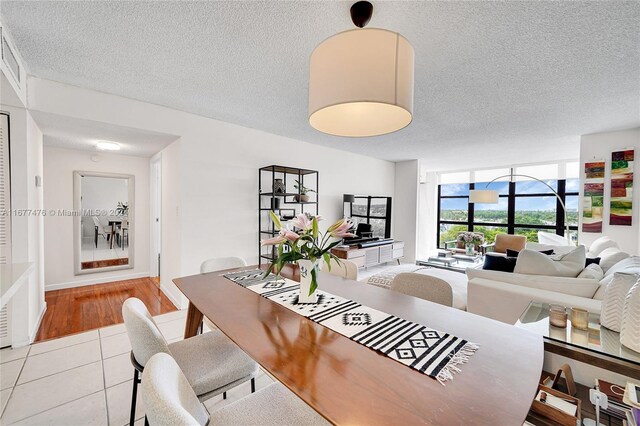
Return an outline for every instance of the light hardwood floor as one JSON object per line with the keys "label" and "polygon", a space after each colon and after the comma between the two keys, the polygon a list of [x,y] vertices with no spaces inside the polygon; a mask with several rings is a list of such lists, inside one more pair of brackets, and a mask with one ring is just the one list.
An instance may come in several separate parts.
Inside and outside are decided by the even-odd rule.
{"label": "light hardwood floor", "polygon": [[121,311],[123,302],[130,297],[137,297],[143,301],[153,316],[178,310],[160,289],[156,280],[152,278],[141,278],[130,280],[120,281],[45,292],[47,308],[35,341],[39,341],[51,339],[121,323],[123,322]]}

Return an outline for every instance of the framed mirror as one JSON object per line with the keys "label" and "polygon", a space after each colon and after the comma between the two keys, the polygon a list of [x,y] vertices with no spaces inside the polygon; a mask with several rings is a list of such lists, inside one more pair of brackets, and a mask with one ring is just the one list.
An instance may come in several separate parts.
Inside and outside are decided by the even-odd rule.
{"label": "framed mirror", "polygon": [[94,172],[74,171],[74,270],[76,275],[133,268],[134,256],[134,175]]}

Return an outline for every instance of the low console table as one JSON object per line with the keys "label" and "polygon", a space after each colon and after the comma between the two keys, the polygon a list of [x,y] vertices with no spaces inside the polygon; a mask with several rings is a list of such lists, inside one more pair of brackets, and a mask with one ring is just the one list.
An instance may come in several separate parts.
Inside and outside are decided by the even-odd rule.
{"label": "low console table", "polygon": [[590,313],[588,330],[579,330],[572,328],[571,322],[567,320],[567,328],[561,328],[555,327],[549,324],[549,304],[532,301],[515,325],[519,328],[526,329],[543,336],[545,351],[550,352],[636,379],[640,379],[640,353],[631,350],[621,345],[618,333],[600,326],[600,319],[598,314]]}
{"label": "low console table", "polygon": [[401,241],[392,241],[387,244],[363,248],[358,247],[357,245],[345,247],[336,247],[331,250],[332,254],[341,259],[345,259],[354,263],[359,267],[369,267],[389,262],[395,260],[399,263],[404,254],[404,243]]}

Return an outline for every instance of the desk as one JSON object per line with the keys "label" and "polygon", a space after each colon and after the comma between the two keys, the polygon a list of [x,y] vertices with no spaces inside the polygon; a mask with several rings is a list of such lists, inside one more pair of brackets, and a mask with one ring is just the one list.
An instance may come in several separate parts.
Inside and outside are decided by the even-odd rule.
{"label": "desk", "polygon": [[[440,424],[454,425],[464,424],[522,425],[535,394],[543,363],[542,337],[499,322],[387,290],[323,273],[319,277],[319,287],[328,292],[357,301],[367,306],[437,329],[451,333],[480,345],[479,349],[451,382],[443,386],[433,379],[379,354],[298,314],[224,278],[221,271],[175,279],[175,284],[190,301],[184,337],[195,335],[204,315],[267,371],[333,424],[385,425]],[[224,272],[254,268],[247,267]]]}

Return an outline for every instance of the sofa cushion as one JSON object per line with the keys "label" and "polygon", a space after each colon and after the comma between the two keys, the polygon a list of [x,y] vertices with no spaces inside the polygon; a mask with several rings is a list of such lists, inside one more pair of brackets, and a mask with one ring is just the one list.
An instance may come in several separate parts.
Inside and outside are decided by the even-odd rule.
{"label": "sofa cushion", "polygon": [[627,253],[619,250],[618,248],[611,247],[602,251],[599,256],[601,259],[599,264],[605,273],[612,267],[619,262],[631,256]]}
{"label": "sofa cushion", "polygon": [[581,278],[554,277],[539,275],[527,275],[515,273],[508,273],[496,271],[467,268],[466,273],[469,280],[475,279],[475,278],[505,283],[506,286],[513,285],[527,287],[587,298],[591,299],[600,285],[599,282],[593,279]]}
{"label": "sofa cushion", "polygon": [[590,257],[596,257],[600,255],[605,249],[613,247],[615,248],[619,248],[618,244],[607,236],[603,236],[595,240],[590,246],[588,252]]}
{"label": "sofa cushion", "polygon": [[631,274],[640,274],[640,256],[631,256],[620,261],[614,265],[609,268],[605,273],[605,277],[612,275],[617,272],[621,272]]}
{"label": "sofa cushion", "polygon": [[[509,257],[518,257],[520,251],[513,250],[511,249],[507,249],[506,251],[506,255]],[[546,255],[550,255],[554,254],[554,253],[553,249],[549,249],[545,250],[536,250]]]}
{"label": "sofa cushion", "polygon": [[600,280],[598,288],[592,299],[599,300],[603,300],[605,295],[606,290],[609,284],[615,279],[619,279],[621,278],[626,279],[635,283],[640,276],[640,273],[628,273],[616,272],[609,275],[605,275],[603,279]]}
{"label": "sofa cushion", "polygon": [[523,250],[518,257],[514,271],[521,274],[554,276],[565,277],[576,277],[584,268],[586,258],[584,246],[579,246],[571,252],[564,255],[551,257],[535,251],[529,250]]}
{"label": "sofa cushion", "polygon": [[599,257],[592,258],[588,257],[586,259],[585,267],[586,267],[592,264],[599,264],[601,260],[601,258]]}
{"label": "sofa cushion", "polygon": [[511,257],[496,255],[487,254],[485,257],[483,267],[482,269],[486,270],[490,270],[506,272],[513,273],[516,263],[516,257]]}
{"label": "sofa cushion", "polygon": [[576,246],[560,245],[562,246],[544,244],[532,242],[527,242],[526,247],[524,248],[532,250],[539,251],[553,250],[554,253],[558,255],[562,255],[570,252],[575,250]]}
{"label": "sofa cushion", "polygon": [[576,278],[590,278],[599,281],[604,277],[604,273],[601,267],[597,264],[589,264]]}

